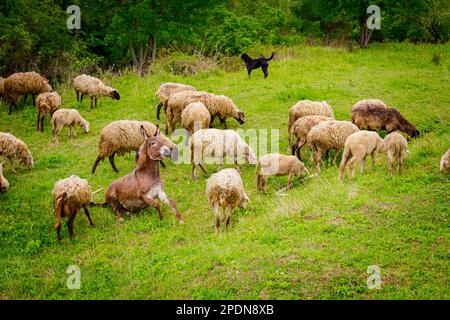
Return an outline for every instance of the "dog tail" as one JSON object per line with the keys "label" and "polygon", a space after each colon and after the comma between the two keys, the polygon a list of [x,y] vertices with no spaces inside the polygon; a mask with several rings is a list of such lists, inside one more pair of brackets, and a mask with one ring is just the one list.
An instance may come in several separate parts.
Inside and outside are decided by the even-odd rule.
{"label": "dog tail", "polygon": [[269,58],[266,58],[267,62],[268,61],[272,60],[274,56],[274,51]]}

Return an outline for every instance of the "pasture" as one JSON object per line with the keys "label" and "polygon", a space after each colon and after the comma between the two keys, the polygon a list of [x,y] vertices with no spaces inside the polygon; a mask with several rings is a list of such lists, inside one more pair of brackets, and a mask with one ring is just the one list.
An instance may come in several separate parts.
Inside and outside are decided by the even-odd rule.
{"label": "pasture", "polygon": [[[450,45],[375,44],[366,49],[359,49],[349,52],[344,49],[316,47],[297,47],[278,52],[278,58],[270,63],[269,76],[265,81],[260,70],[255,70],[249,79],[244,68],[236,72],[226,72],[219,69],[186,77],[177,76],[161,71],[140,77],[128,71],[116,77],[108,74],[101,77],[120,92],[121,100],[113,101],[106,97],[100,99],[96,109],[89,109],[89,98],[81,104],[68,84],[55,88],[62,96],[64,108],[76,108],[90,122],[91,130],[87,135],[78,129],[78,139],[67,140],[67,128],[61,132],[59,145],[52,144],[51,125],[47,118],[43,134],[35,129],[36,113],[30,98],[23,110],[8,115],[5,101],[0,108],[0,131],[9,132],[25,141],[33,154],[35,165],[30,173],[22,167],[14,175],[5,164],[4,174],[10,183],[9,192],[0,196],[0,299],[440,299],[449,299],[449,176],[439,172],[439,159],[450,146],[450,78]],[[75,221],[75,239],[70,242],[65,224],[62,229],[62,241],[56,241],[51,193],[55,181],[73,174],[88,179],[93,189],[105,188],[93,197],[96,202],[103,202],[104,191],[113,180],[134,170],[134,154],[115,158],[120,174],[115,174],[107,161],[100,163],[95,176],[89,173],[96,157],[100,130],[111,121],[122,119],[144,120],[164,124],[165,116],[156,122],[156,88],[166,80],[194,85],[198,89],[229,96],[246,114],[246,123],[241,127],[233,118],[227,121],[231,129],[280,129],[279,151],[286,154],[288,109],[300,99],[325,100],[334,108],[335,118],[348,120],[351,106],[363,98],[379,98],[397,109],[422,132],[420,138],[410,141],[403,175],[389,176],[386,155],[381,154],[373,171],[369,162],[363,175],[357,172],[353,181],[338,181],[338,168],[330,164],[323,168],[319,176],[300,181],[295,178],[293,190],[276,192],[287,184],[287,177],[270,178],[267,193],[256,191],[255,167],[243,165],[242,178],[252,204],[233,213],[230,230],[215,235],[213,213],[205,196],[206,174],[200,174],[196,183],[191,180],[191,165],[165,161],[168,167],[160,170],[167,194],[173,198],[185,220],[185,224],[179,225],[168,206],[162,205],[164,220],[160,222],[155,211],[149,208],[119,223],[110,208],[91,208],[91,216],[96,226],[92,229],[81,211]],[[381,290],[369,290],[366,285],[367,269],[371,264],[381,267]],[[81,289],[68,290],[66,268],[75,264],[81,268]],[[439,64],[433,63],[432,58],[437,51],[441,57]],[[313,171],[313,163],[306,161],[307,167]],[[211,174],[216,166],[207,165]],[[221,128],[217,120],[213,126]]]}

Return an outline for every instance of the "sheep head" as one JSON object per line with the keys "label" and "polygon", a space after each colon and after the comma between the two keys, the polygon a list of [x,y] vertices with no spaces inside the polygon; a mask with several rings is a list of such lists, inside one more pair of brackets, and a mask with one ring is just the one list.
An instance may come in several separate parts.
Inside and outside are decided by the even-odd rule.
{"label": "sheep head", "polygon": [[116,91],[118,90],[113,90],[110,95],[113,100],[120,100],[120,96],[118,92]]}
{"label": "sheep head", "polygon": [[84,120],[83,120],[81,124],[82,127],[85,133],[88,133],[90,129],[90,125],[88,121]]}
{"label": "sheep head", "polygon": [[245,123],[245,116],[243,112],[239,110],[237,110],[236,115],[234,117],[241,125]]}

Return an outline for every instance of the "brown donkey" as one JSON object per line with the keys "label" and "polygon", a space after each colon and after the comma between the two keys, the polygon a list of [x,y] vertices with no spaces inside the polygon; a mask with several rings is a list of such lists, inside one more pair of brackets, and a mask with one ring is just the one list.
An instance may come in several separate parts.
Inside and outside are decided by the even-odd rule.
{"label": "brown donkey", "polygon": [[161,181],[159,169],[159,161],[171,155],[171,151],[164,143],[160,136],[160,129],[158,125],[154,136],[149,136],[142,125],[139,129],[145,140],[144,144],[140,147],[138,155],[137,166],[131,173],[112,182],[107,191],[105,197],[106,204],[111,205],[114,213],[118,216],[120,222],[123,222],[123,216],[125,212],[129,212],[133,213],[141,210],[149,206],[154,207],[157,211],[160,219],[163,219],[160,210],[160,205],[157,199],[169,205],[180,223],[183,223],[183,219],[178,210],[173,200],[168,197],[163,189],[163,182]]}

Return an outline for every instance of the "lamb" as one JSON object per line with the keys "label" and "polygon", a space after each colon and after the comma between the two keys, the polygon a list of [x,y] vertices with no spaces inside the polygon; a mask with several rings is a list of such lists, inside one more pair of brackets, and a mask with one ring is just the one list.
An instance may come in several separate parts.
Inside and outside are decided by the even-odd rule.
{"label": "lamb", "polygon": [[102,96],[108,96],[115,100],[120,100],[120,96],[116,89],[105,85],[100,79],[84,74],[83,74],[76,77],[72,80],[72,84],[74,88],[76,95],[78,101],[82,102],[84,95],[88,95],[91,100],[91,108],[96,107],[98,98]]}
{"label": "lamb", "polygon": [[349,121],[343,121],[331,120],[322,122],[312,128],[307,136],[307,143],[308,147],[313,149],[316,153],[315,158],[316,173],[320,172],[320,164],[323,163],[322,156],[323,151],[327,152],[331,149],[335,149],[335,154],[333,162],[335,164],[339,150],[343,147],[348,136],[353,133],[359,131],[358,127]]}
{"label": "lamb", "polygon": [[[227,229],[230,227],[231,217],[232,212],[235,208],[240,207],[245,208],[246,202],[250,201],[245,192],[240,174],[235,169],[230,168],[224,169],[214,174],[207,180],[206,189],[206,194],[214,211],[215,217],[215,226],[216,234],[221,231],[220,226],[219,207],[221,207],[223,211],[222,216],[222,222],[224,222]],[[225,213],[227,209],[228,214]]]}
{"label": "lamb", "polygon": [[408,151],[407,150],[407,141],[399,132],[393,132],[385,136],[384,141],[384,148],[387,154],[388,159],[389,163],[389,171],[391,175],[394,175],[394,164],[396,160],[398,164],[398,171],[400,175],[402,172],[404,159]]}
{"label": "lamb", "polygon": [[358,126],[359,129],[371,130],[375,131],[386,130],[388,134],[397,130],[405,132],[412,138],[419,137],[419,132],[414,125],[407,121],[396,108],[387,107],[381,100],[371,99],[360,101],[353,106],[351,110],[351,121]]}
{"label": "lamb", "polygon": [[53,140],[55,143],[59,143],[58,136],[60,132],[64,127],[68,127],[68,136],[70,139],[71,133],[71,128],[74,137],[76,137],[76,124],[83,128],[84,132],[88,134],[90,127],[89,122],[82,118],[79,112],[75,109],[60,109],[55,111],[52,117],[51,121],[53,132]]}
{"label": "lamb", "polygon": [[4,87],[5,95],[9,98],[10,102],[9,109],[9,114],[11,114],[13,105],[17,109],[18,98],[22,95],[26,95],[31,94],[33,98],[33,104],[35,104],[35,99],[36,95],[46,92],[52,91],[52,88],[49,84],[47,79],[35,72],[27,72],[23,73],[15,73],[6,78],[4,82]]}
{"label": "lamb", "polygon": [[206,156],[214,157],[218,163],[220,170],[224,157],[227,156],[232,157],[235,165],[242,163],[244,158],[252,165],[256,164],[257,160],[254,152],[248,144],[244,142],[237,132],[230,130],[208,129],[202,129],[195,132],[191,137],[189,141],[189,146],[191,154],[192,172],[192,176],[193,180],[196,180],[196,168],[198,164],[204,173],[207,173],[206,169],[202,166],[203,158]]}
{"label": "lamb", "polygon": [[157,107],[157,120],[160,120],[160,111],[163,106],[164,108],[164,112],[166,113],[168,98],[175,93],[182,91],[196,91],[196,88],[190,85],[181,84],[179,83],[168,82],[160,85],[158,89],[155,94],[159,99],[160,101]]}
{"label": "lamb", "polygon": [[334,118],[333,111],[330,105],[325,101],[320,102],[307,100],[301,100],[290,108],[289,112],[288,129],[289,141],[292,141],[292,133],[291,129],[295,121],[300,118],[305,116],[312,115],[319,115]]}
{"label": "lamb", "polygon": [[[307,136],[312,127],[324,121],[333,120],[333,118],[324,116],[316,115],[312,115],[306,116],[300,118],[296,120],[292,126],[290,135],[289,136],[289,150],[291,150],[293,156],[297,153],[298,160],[302,161],[300,149],[306,144]],[[293,136],[295,136],[296,140],[295,144],[292,144]]]}
{"label": "lamb", "polygon": [[[119,120],[109,124],[102,129],[98,146],[98,156],[92,168],[92,174],[95,173],[98,163],[108,157],[112,168],[117,173],[119,173],[114,161],[115,155],[123,155],[130,152],[135,151],[136,155],[139,148],[145,141],[140,131],[141,125],[152,136],[156,131],[156,126],[152,123],[144,121],[126,120]],[[169,147],[172,153],[172,158],[176,160],[177,154],[177,149],[174,143],[162,134],[161,137],[167,147]]]}
{"label": "lamb", "polygon": [[5,96],[4,85],[5,78],[1,77],[0,78],[0,106],[2,103],[3,97]]}
{"label": "lamb", "polygon": [[[47,92],[41,94],[36,98],[37,114],[37,121],[36,126],[38,131],[43,131],[44,125],[44,121],[48,112],[50,112],[51,117],[54,112],[60,108],[61,104],[61,99],[60,95],[56,92]],[[40,123],[40,128],[38,127]]]}
{"label": "lamb", "polygon": [[305,166],[297,157],[280,154],[268,154],[261,157],[258,162],[256,171],[256,175],[257,185],[258,190],[266,190],[267,186],[267,181],[269,176],[279,176],[288,175],[288,182],[287,189],[290,189],[292,186],[292,177],[295,176],[302,177],[305,173],[309,173]]}
{"label": "lamb", "polygon": [[448,149],[446,153],[442,156],[440,163],[440,171],[443,172],[450,172],[450,149]]}
{"label": "lamb", "polygon": [[92,190],[87,180],[82,179],[75,175],[71,175],[69,178],[63,179],[56,182],[52,191],[54,212],[56,217],[55,227],[57,235],[57,239],[61,241],[61,236],[60,232],[61,226],[61,219],[65,216],[68,220],[67,225],[70,237],[70,239],[74,239],[73,227],[74,219],[81,208],[83,208],[86,215],[91,226],[95,226],[91,218],[87,207],[88,207],[92,199]]}
{"label": "lamb", "polygon": [[9,187],[9,183],[3,175],[3,162],[0,162],[0,194],[6,193]]}
{"label": "lamb", "polygon": [[378,152],[384,152],[384,140],[375,132],[361,130],[363,131],[358,131],[350,135],[345,141],[344,150],[339,170],[339,177],[341,181],[343,181],[345,168],[351,156],[353,156],[349,163],[349,173],[350,181],[354,176],[354,167],[357,162],[361,163],[360,171],[363,172],[366,161],[366,157],[370,155],[372,158],[372,168],[375,168],[375,160]]}
{"label": "lamb", "polygon": [[0,132],[0,157],[4,157],[8,159],[11,167],[11,171],[15,172],[13,160],[18,160],[20,165],[25,165],[29,171],[34,165],[33,158],[30,151],[27,146],[22,140],[17,138],[10,133],[6,133]]}
{"label": "lamb", "polygon": [[209,128],[210,122],[210,115],[208,110],[203,103],[199,102],[189,103],[184,109],[182,113],[182,126],[192,135],[196,130],[201,129]]}
{"label": "lamb", "polygon": [[182,91],[172,95],[168,100],[166,118],[166,134],[175,128],[176,124],[180,122],[183,109],[189,104],[193,102],[202,102],[208,110],[211,116],[210,125],[211,127],[216,116],[219,118],[220,122],[224,124],[224,128],[227,129],[226,119],[229,117],[233,117],[241,124],[245,123],[245,116],[243,112],[236,107],[232,100],[225,96],[221,95],[216,95],[202,91],[200,92],[186,91]]}

